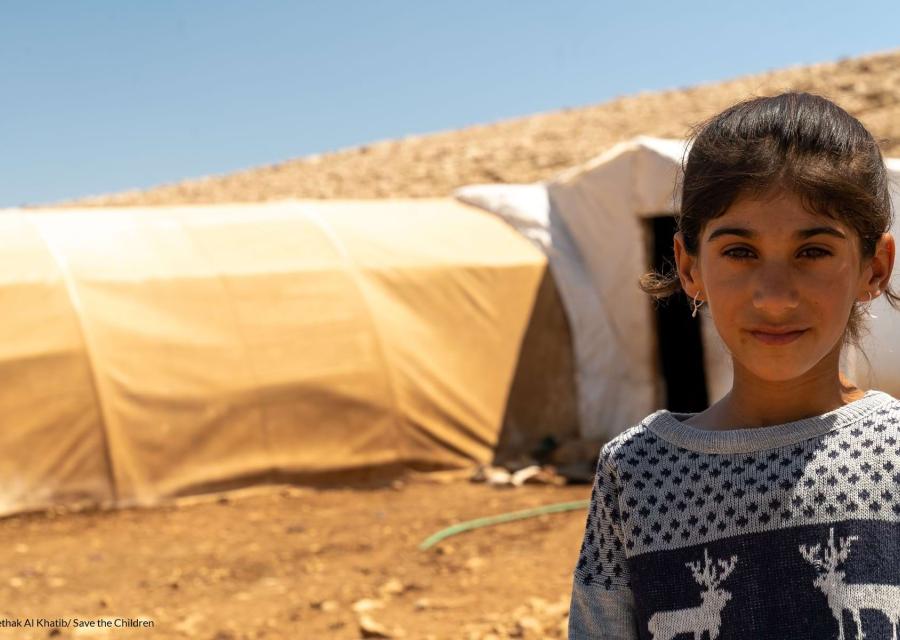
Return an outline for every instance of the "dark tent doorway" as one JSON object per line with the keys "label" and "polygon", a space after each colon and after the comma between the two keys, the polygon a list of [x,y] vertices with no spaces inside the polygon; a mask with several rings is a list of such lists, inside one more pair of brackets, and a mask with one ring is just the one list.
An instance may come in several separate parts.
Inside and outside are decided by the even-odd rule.
{"label": "dark tent doorway", "polygon": [[[663,407],[674,412],[698,412],[708,408],[708,397],[700,326],[701,316],[692,319],[689,299],[681,292],[653,305],[655,316],[658,344],[658,362],[663,382]],[[676,228],[675,216],[664,215],[646,219],[648,248],[652,269],[665,273],[675,269],[673,238]]]}

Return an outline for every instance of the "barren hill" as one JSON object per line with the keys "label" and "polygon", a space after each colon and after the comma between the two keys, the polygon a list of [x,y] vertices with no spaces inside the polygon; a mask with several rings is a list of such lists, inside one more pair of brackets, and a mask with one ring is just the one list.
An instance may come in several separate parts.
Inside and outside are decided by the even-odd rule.
{"label": "barren hill", "polygon": [[444,196],[460,185],[483,182],[529,182],[551,177],[563,169],[593,157],[619,141],[642,134],[666,137],[683,137],[693,125],[739,99],[791,89],[809,91],[829,96],[862,120],[881,141],[886,156],[900,156],[900,50],[833,62],[773,71],[719,83],[623,97],[598,105],[552,112],[457,130],[376,143],[321,155],[305,157],[225,175],[80,200],[77,205],[107,206],[260,201],[288,198],[368,198]]}

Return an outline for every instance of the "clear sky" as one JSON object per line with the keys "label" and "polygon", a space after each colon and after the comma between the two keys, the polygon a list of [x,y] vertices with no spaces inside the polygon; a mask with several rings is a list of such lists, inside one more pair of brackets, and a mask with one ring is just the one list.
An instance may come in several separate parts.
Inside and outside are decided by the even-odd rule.
{"label": "clear sky", "polygon": [[422,0],[167,1],[77,0],[19,2],[0,0],[0,206],[43,203],[218,174],[371,142],[595,103],[635,92],[689,86],[792,65],[820,62],[900,48],[900,2],[773,1],[585,2],[510,0]]}

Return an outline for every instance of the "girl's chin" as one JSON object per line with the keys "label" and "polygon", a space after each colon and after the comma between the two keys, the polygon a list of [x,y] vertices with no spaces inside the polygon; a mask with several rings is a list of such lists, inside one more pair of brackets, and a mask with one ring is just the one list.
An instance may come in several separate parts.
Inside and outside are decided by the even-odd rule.
{"label": "girl's chin", "polygon": [[810,372],[812,365],[804,366],[800,363],[793,363],[788,366],[786,362],[784,366],[771,366],[775,364],[772,360],[765,363],[758,363],[754,366],[747,366],[743,363],[742,368],[749,372],[754,376],[761,381],[775,383],[783,383],[799,379]]}
{"label": "girl's chin", "polygon": [[774,382],[782,382],[796,379],[809,371],[816,363],[808,362],[806,357],[801,357],[797,354],[779,353],[772,353],[768,350],[748,349],[742,352],[744,357],[735,356],[732,351],[732,358],[736,366],[762,380]]}

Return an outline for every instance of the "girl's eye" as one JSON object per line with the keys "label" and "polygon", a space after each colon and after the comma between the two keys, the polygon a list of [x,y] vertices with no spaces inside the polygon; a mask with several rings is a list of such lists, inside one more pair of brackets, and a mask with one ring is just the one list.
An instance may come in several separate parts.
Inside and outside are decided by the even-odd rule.
{"label": "girl's eye", "polygon": [[831,252],[825,249],[815,247],[811,247],[806,249],[801,253],[815,252],[807,257],[814,259],[822,258],[831,255]]}
{"label": "girl's eye", "polygon": [[[748,249],[740,247],[725,250],[722,254],[736,260],[745,260],[752,257],[752,252]],[[817,259],[826,257],[831,255],[831,252],[825,249],[816,247],[810,247],[802,251],[801,254],[810,259]]]}
{"label": "girl's eye", "polygon": [[745,254],[751,254],[752,252],[745,248],[738,247],[724,251],[723,254],[724,255],[737,260],[744,260],[749,258],[749,255],[742,255]]}

